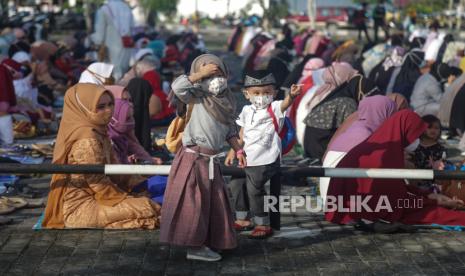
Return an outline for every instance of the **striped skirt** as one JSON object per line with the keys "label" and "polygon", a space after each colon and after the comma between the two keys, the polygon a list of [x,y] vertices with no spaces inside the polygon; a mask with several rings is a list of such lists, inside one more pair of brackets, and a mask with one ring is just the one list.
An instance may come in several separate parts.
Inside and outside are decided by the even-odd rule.
{"label": "striped skirt", "polygon": [[161,212],[160,241],[174,245],[185,246],[200,246],[205,245],[217,249],[230,249],[235,248],[237,244],[235,231],[233,227],[233,218],[225,184],[218,162],[214,166],[214,179],[209,181],[209,159],[206,155],[214,155],[218,152],[196,146],[190,148],[188,153],[184,147],[179,150],[172,164]]}

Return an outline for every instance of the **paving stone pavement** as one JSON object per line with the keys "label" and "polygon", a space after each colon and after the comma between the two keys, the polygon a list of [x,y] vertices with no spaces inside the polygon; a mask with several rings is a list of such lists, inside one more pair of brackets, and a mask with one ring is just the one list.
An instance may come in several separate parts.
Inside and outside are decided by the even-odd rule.
{"label": "paving stone pavement", "polygon": [[[9,216],[14,219],[12,224],[0,226],[0,275],[253,275],[465,275],[465,234],[460,232],[449,232],[433,229],[421,230],[416,233],[387,235],[363,233],[355,230],[351,227],[331,224],[325,221],[321,213],[309,213],[299,209],[296,213],[282,215],[282,231],[266,241],[251,240],[243,236],[239,236],[239,248],[223,252],[223,260],[216,263],[208,263],[185,260],[185,249],[159,244],[159,230],[150,231],[132,230],[119,231],[111,230],[47,230],[33,231],[32,227],[42,212],[42,208],[20,210]],[[284,186],[283,194],[292,195],[310,194],[310,187]],[[35,180],[34,187],[46,188],[46,184]]]}

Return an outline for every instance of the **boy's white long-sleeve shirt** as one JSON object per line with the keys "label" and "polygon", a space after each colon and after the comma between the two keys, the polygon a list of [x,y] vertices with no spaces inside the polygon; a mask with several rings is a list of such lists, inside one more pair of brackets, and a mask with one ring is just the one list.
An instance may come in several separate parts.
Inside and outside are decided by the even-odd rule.
{"label": "boy's white long-sleeve shirt", "polygon": [[[243,134],[244,148],[247,158],[247,166],[249,167],[267,165],[275,162],[281,154],[281,139],[276,131],[271,117],[267,109],[257,109],[252,105],[245,105],[236,122],[236,123],[244,129]],[[273,101],[271,106],[279,125],[280,130],[284,124],[285,114],[281,110],[282,101]]]}

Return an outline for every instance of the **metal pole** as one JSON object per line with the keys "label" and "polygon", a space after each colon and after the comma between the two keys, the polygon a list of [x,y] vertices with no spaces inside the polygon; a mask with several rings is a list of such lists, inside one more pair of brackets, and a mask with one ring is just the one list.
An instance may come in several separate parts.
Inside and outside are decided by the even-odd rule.
{"label": "metal pole", "polygon": [[[350,168],[335,168],[282,166],[280,172],[284,175],[290,175],[302,177],[311,177],[356,178],[408,179],[423,179],[427,180],[438,179],[465,179],[465,171],[448,171],[405,169],[372,169]],[[143,175],[168,175],[172,166],[166,165],[67,165],[47,164],[31,165],[11,163],[2,163],[0,167],[0,174],[23,174],[27,173],[46,174],[51,174],[55,173],[62,174],[99,174],[114,175],[123,174],[130,175],[134,174]],[[221,168],[223,175],[240,177],[245,175],[242,169],[235,167],[228,167],[222,166]]]}
{"label": "metal pole", "polygon": [[[105,165],[104,172],[106,175],[123,174],[130,174],[151,175],[155,174],[160,175],[168,175],[170,171],[171,166],[167,165],[112,165]],[[134,171],[138,171],[135,174]],[[156,171],[156,173],[153,172]]]}

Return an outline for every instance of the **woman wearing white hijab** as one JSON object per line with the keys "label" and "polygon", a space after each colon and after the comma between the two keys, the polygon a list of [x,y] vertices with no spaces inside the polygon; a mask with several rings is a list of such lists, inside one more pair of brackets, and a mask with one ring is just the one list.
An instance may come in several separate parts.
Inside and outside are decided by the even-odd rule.
{"label": "woman wearing white hijab", "polygon": [[80,83],[90,83],[100,85],[110,85],[109,81],[110,81],[114,67],[112,64],[103,63],[99,62],[95,62],[97,63],[92,63],[81,75],[79,82]]}

